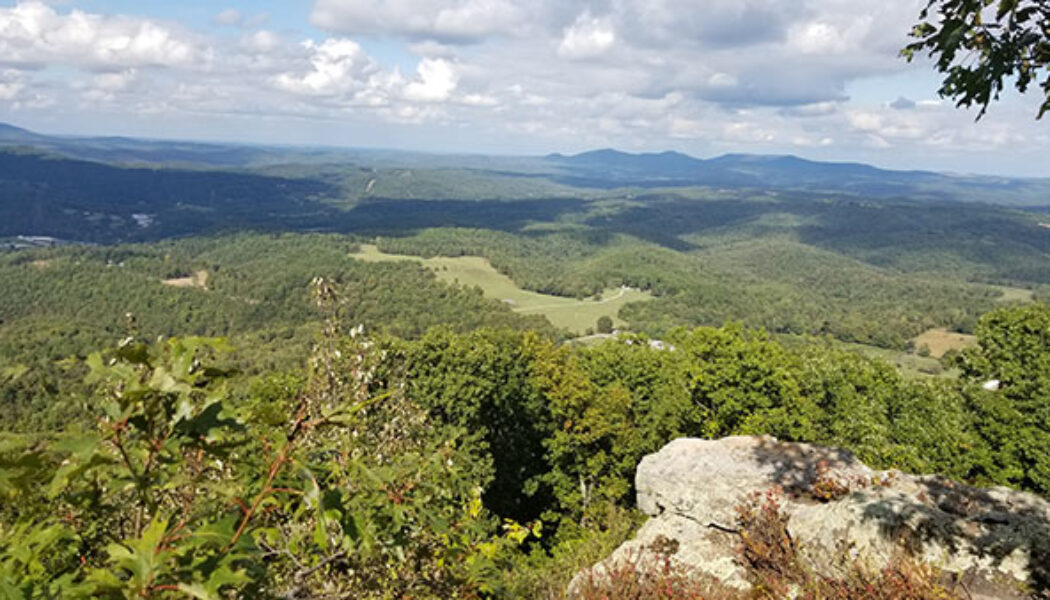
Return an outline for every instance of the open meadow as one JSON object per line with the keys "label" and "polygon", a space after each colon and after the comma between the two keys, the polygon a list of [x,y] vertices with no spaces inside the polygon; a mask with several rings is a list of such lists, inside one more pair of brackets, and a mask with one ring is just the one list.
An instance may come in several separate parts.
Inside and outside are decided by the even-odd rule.
{"label": "open meadow", "polygon": [[631,288],[617,288],[604,290],[600,298],[590,298],[582,300],[542,294],[519,288],[510,278],[496,270],[486,258],[472,256],[423,258],[415,256],[383,253],[373,244],[363,244],[357,253],[351,254],[351,258],[367,262],[414,261],[430,269],[442,280],[466,286],[476,286],[482,289],[485,296],[503,301],[520,314],[542,314],[555,326],[581,335],[594,326],[601,316],[611,317],[615,327],[621,327],[626,324],[618,316],[620,309],[628,303],[653,300],[650,293]]}

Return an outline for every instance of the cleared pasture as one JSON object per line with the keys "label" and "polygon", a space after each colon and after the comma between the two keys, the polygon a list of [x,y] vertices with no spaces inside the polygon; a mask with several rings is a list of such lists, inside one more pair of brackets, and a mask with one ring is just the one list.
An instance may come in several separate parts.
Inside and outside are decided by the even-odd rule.
{"label": "cleared pasture", "polygon": [[175,278],[162,280],[162,284],[172,287],[189,288],[194,288],[207,289],[207,285],[209,274],[207,270],[199,270],[189,276],[180,278]]}
{"label": "cleared pasture", "polygon": [[1002,286],[992,286],[1002,292],[1002,296],[998,298],[998,302],[1009,303],[1030,303],[1035,301],[1034,294],[1032,290],[1021,288]]}
{"label": "cleared pasture", "polygon": [[432,270],[441,280],[467,286],[476,286],[482,289],[485,296],[503,301],[515,311],[524,314],[542,314],[555,326],[580,335],[594,326],[599,317],[606,316],[612,318],[615,326],[621,327],[626,324],[617,317],[620,310],[627,303],[651,300],[653,296],[647,292],[629,288],[609,289],[603,292],[601,300],[588,299],[580,300],[542,294],[521,289],[508,277],[497,271],[485,258],[473,256],[424,258],[415,256],[387,254],[380,251],[375,245],[365,244],[351,258],[368,262],[415,261]]}
{"label": "cleared pasture", "polygon": [[976,344],[977,340],[975,336],[948,331],[942,328],[928,330],[914,339],[914,346],[918,349],[925,346],[929,349],[931,358],[941,358],[948,352],[952,350],[961,350]]}

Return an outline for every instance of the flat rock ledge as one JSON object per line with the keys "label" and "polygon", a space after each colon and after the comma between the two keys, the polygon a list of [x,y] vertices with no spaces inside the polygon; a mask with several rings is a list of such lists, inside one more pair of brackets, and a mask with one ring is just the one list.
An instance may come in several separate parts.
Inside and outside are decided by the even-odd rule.
{"label": "flat rock ledge", "polygon": [[[611,568],[628,562],[642,569],[664,563],[658,548],[678,547],[670,557],[671,563],[691,574],[717,579],[723,586],[750,589],[745,570],[737,561],[736,507],[756,495],[778,488],[784,491],[783,511],[790,517],[788,528],[804,565],[820,575],[843,577],[843,558],[858,561],[875,572],[905,554],[955,577],[972,599],[1027,598],[1034,591],[1050,590],[1050,503],[1034,495],[1003,488],[980,489],[961,485],[939,477],[906,475],[897,471],[876,471],[859,462],[847,451],[788,442],[766,437],[732,437],[719,440],[679,439],[641,461],[636,473],[637,504],[650,518],[637,534],[605,560],[574,578],[569,595],[589,577],[602,577]],[[834,494],[815,494],[833,482]]]}

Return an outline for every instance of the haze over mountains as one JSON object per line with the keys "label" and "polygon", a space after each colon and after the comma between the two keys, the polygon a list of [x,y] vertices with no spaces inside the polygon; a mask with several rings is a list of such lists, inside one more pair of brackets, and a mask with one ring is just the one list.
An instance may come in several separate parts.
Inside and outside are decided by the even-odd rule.
{"label": "haze over mountains", "polygon": [[[0,122],[0,145],[5,152],[33,150],[70,158],[135,166],[256,169],[278,165],[353,165],[371,168],[462,169],[491,176],[534,178],[582,189],[681,187],[757,188],[856,194],[868,196],[981,202],[1017,206],[1050,206],[1050,180],[979,175],[958,175],[919,170],[909,171],[886,170],[862,163],[813,161],[790,155],[728,154],[704,160],[674,151],[634,154],[607,148],[573,155],[553,154],[536,157],[425,154],[378,149],[285,147],[137,139],[120,137],[73,137],[44,135]],[[549,188],[539,188],[537,194],[550,193]]]}
{"label": "haze over mountains", "polygon": [[804,189],[845,192],[881,196],[914,196],[944,199],[973,200],[1020,205],[1040,205],[1050,203],[1050,180],[954,175],[923,171],[898,171],[882,169],[861,163],[812,161],[791,155],[726,154],[706,161],[676,152],[632,154],[606,149],[569,156],[551,154],[546,159],[568,166],[575,174],[574,182],[583,185],[605,178],[609,187],[632,185],[706,186]]}

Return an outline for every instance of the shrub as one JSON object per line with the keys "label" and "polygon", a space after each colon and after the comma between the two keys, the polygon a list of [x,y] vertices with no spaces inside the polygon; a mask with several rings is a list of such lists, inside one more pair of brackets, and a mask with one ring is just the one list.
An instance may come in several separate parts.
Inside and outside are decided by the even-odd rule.
{"label": "shrub", "polygon": [[[738,560],[748,570],[754,587],[749,596],[771,600],[792,597],[802,600],[944,600],[962,598],[951,588],[945,587],[941,582],[947,579],[930,566],[919,563],[904,555],[896,557],[889,566],[878,572],[873,572],[857,560],[843,558],[842,562],[846,567],[846,576],[839,578],[819,575],[804,566],[799,559],[798,546],[791,536],[787,526],[790,517],[782,510],[782,490],[775,489],[753,496],[737,507],[740,541]],[[850,487],[837,483],[828,490],[838,493]]]}
{"label": "shrub", "polygon": [[657,565],[643,564],[638,558],[622,561],[602,574],[590,574],[575,591],[574,600],[713,600],[736,598],[740,593],[718,588],[717,582],[694,577],[675,566],[670,554],[658,555]]}

